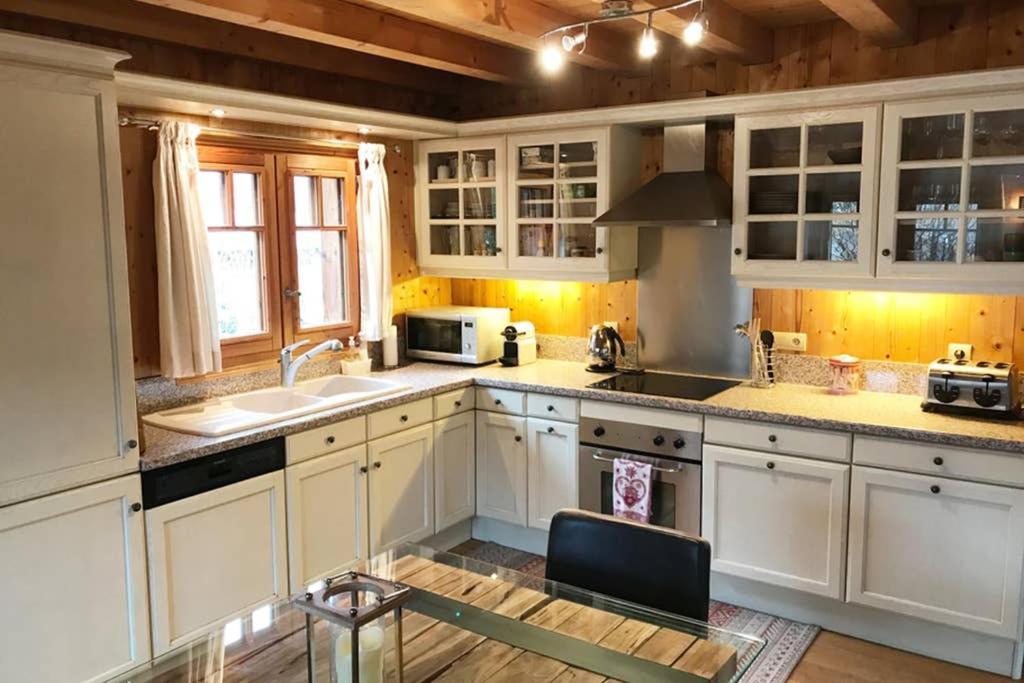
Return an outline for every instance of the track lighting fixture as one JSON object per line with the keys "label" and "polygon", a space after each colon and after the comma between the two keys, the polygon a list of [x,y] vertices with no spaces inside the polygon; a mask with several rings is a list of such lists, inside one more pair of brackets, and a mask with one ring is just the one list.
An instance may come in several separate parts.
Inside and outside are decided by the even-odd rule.
{"label": "track lighting fixture", "polygon": [[642,34],[638,48],[638,53],[641,58],[646,59],[651,59],[657,54],[658,48],[658,42],[655,36],[652,24],[652,15],[648,13],[648,22]]}
{"label": "track lighting fixture", "polygon": [[578,52],[582,52],[586,48],[587,32],[585,28],[584,30],[574,34],[568,33],[563,34],[561,41],[561,45],[564,51],[570,53],[575,52],[579,48]]}
{"label": "track lighting fixture", "polygon": [[550,74],[558,72],[565,63],[564,50],[553,44],[547,44],[542,49],[540,53],[540,65],[543,71]]}
{"label": "track lighting fixture", "polygon": [[688,25],[684,29],[682,36],[683,41],[690,47],[696,46],[703,40],[708,28],[708,20],[704,8],[703,0],[701,0],[701,4],[697,13]]}

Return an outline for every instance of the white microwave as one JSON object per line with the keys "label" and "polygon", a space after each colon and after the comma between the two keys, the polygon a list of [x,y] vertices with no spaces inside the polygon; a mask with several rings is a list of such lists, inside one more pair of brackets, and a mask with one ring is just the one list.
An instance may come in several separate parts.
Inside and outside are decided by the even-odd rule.
{"label": "white microwave", "polygon": [[503,331],[510,321],[510,309],[460,306],[449,306],[417,309],[406,312],[406,338],[407,356],[421,359],[479,365],[496,361],[503,353]]}

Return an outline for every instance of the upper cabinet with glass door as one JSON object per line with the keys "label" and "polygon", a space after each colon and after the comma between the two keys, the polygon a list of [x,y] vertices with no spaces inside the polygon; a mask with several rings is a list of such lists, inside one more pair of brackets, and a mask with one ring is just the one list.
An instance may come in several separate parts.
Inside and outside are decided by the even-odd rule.
{"label": "upper cabinet with glass door", "polygon": [[1024,100],[1019,94],[886,105],[879,212],[878,277],[921,281],[928,287],[1017,291],[1024,283]]}
{"label": "upper cabinet with glass door", "polygon": [[880,106],[773,115],[737,116],[736,121],[732,273],[747,284],[799,283],[805,280],[870,278],[873,274],[875,185]]}
{"label": "upper cabinet with glass door", "polygon": [[417,174],[419,191],[417,212],[419,265],[427,270],[502,269],[506,267],[504,218],[505,162],[505,146],[504,137],[426,141],[418,144]]}

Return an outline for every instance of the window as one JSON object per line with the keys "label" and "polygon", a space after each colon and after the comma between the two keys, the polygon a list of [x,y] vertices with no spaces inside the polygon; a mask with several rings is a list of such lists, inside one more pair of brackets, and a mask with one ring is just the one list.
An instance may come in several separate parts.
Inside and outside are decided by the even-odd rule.
{"label": "window", "polygon": [[281,346],[306,339],[317,342],[327,338],[354,335],[358,330],[358,284],[355,218],[355,162],[352,158],[302,154],[275,154],[259,151],[200,145],[199,189],[202,213],[208,229],[222,351],[225,367],[274,359]]}

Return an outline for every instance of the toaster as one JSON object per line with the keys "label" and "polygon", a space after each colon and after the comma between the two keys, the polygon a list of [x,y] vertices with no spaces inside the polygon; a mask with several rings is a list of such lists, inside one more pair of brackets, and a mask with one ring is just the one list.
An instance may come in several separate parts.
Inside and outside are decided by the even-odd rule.
{"label": "toaster", "polygon": [[1021,410],[1021,400],[1018,370],[1015,364],[1003,362],[974,361],[940,358],[929,365],[925,398],[921,408],[927,411],[980,415],[992,417],[1019,417]]}

